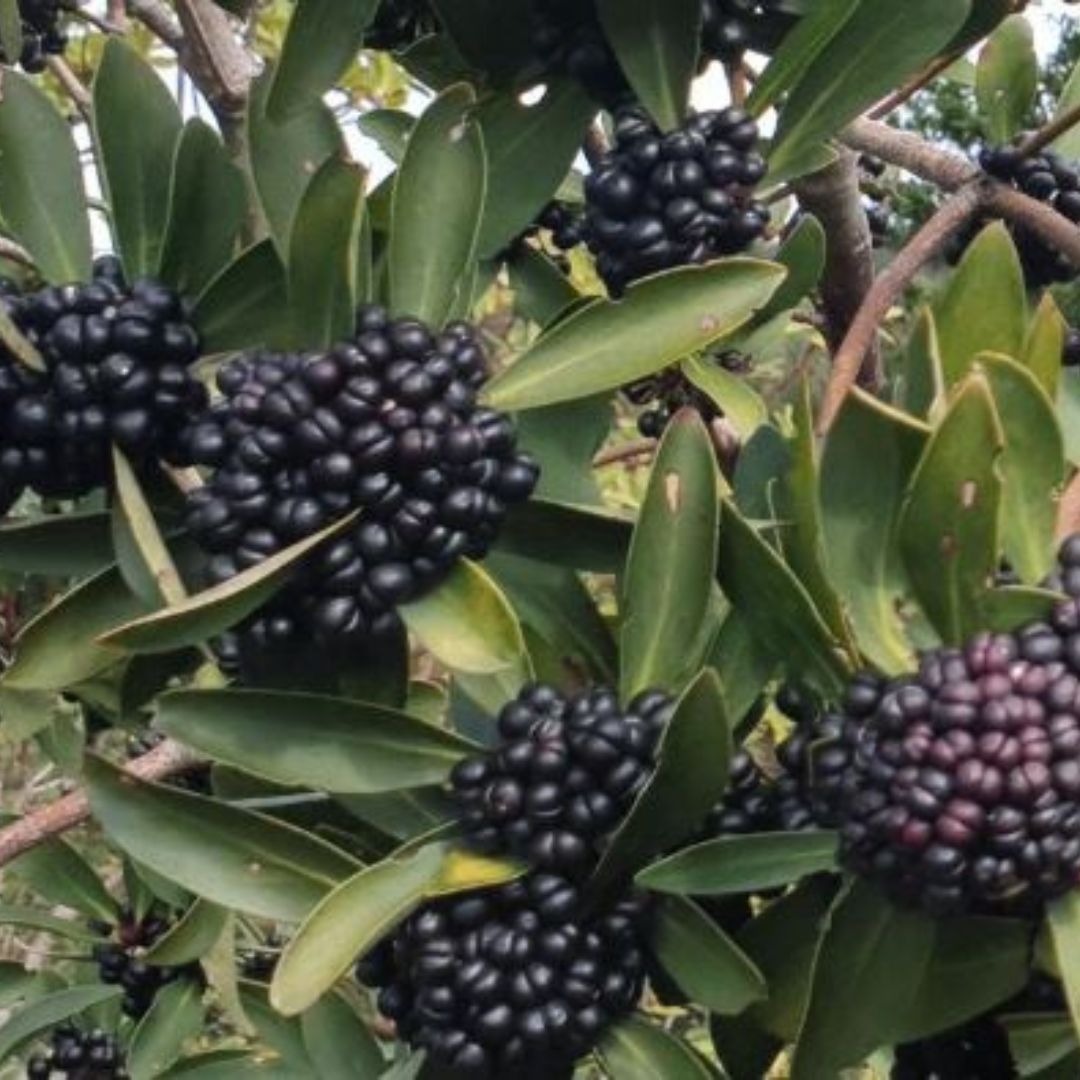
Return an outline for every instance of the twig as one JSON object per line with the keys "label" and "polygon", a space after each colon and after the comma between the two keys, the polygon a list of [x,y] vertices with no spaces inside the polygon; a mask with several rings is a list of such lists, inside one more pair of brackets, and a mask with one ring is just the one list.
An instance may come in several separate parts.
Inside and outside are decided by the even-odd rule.
{"label": "twig", "polygon": [[657,445],[656,439],[642,439],[613,447],[596,455],[591,463],[594,468],[600,468],[654,453]]}
{"label": "twig", "polygon": [[926,87],[953,64],[962,54],[951,53],[936,59],[922,72],[913,77],[910,81],[891,93],[874,107],[868,115],[873,120],[881,120],[906,103],[917,93]]}
{"label": "twig", "polygon": [[1080,105],[1077,105],[1050,122],[1027,138],[1023,140],[1019,148],[1020,152],[1023,156],[1032,156],[1046,147],[1080,123]]}
{"label": "twig", "polygon": [[[84,790],[76,790],[54,802],[30,813],[0,830],[0,866],[5,865],[19,855],[80,824],[89,817],[90,809],[88,798]],[[161,780],[199,765],[203,761],[187,748],[171,740],[166,740],[149,752],[129,763],[124,771],[143,780]]]}
{"label": "twig", "polygon": [[1058,506],[1056,533],[1058,541],[1063,540],[1067,537],[1080,532],[1080,470],[1073,475],[1062,496]]}
{"label": "twig", "polygon": [[180,53],[184,43],[184,36],[182,28],[167,5],[161,0],[127,0],[127,13],[141,22],[162,41]]}
{"label": "twig", "polygon": [[62,56],[53,55],[46,58],[46,63],[50,71],[56,78],[73,102],[85,121],[89,122],[92,115],[92,98],[89,91]]}
{"label": "twig", "polygon": [[123,26],[109,18],[103,18],[73,2],[62,4],[65,11],[73,17],[88,24],[109,35],[121,35],[125,32]]}
{"label": "twig", "polygon": [[835,419],[849,391],[856,383],[864,358],[875,342],[879,324],[921,269],[942,251],[950,237],[962,228],[981,208],[983,187],[973,184],[953,195],[915,235],[874,283],[863,302],[834,358],[830,379],[824,395],[818,421],[819,434],[825,434]]}

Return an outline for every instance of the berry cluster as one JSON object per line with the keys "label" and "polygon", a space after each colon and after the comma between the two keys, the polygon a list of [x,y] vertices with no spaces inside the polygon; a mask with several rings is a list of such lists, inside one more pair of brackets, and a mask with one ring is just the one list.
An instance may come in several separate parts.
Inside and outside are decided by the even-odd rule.
{"label": "berry cluster", "polygon": [[73,1023],[63,1023],[52,1032],[48,1052],[30,1058],[27,1064],[27,1080],[48,1080],[57,1074],[77,1080],[128,1080],[129,1074],[125,1066],[124,1056],[115,1037],[98,1028],[85,1032]]}
{"label": "berry cluster", "polygon": [[[1080,171],[1052,151],[1046,150],[1029,157],[1024,155],[1016,145],[985,148],[980,155],[980,166],[991,176],[1052,207],[1070,221],[1080,224]],[[1031,287],[1039,287],[1057,282],[1070,280],[1076,275],[1071,263],[1062,253],[1046,245],[1032,230],[1021,227],[1010,226],[1024,269],[1026,279]],[[961,251],[973,238],[980,222],[960,239]]]}
{"label": "berry cluster", "polygon": [[212,582],[222,582],[361,508],[359,523],[306,558],[290,584],[244,626],[239,645],[260,649],[312,640],[321,645],[348,644],[396,629],[396,608],[438,584],[461,556],[483,557],[495,537],[508,507],[529,497],[539,474],[533,459],[517,450],[513,425],[505,415],[476,405],[475,392],[486,376],[486,357],[480,340],[469,324],[455,323],[437,336],[413,318],[392,320],[381,307],[361,310],[356,339],[322,354],[248,354],[227,363],[216,376],[222,396],[189,432],[185,444],[192,460],[213,469],[206,486],[190,496],[187,520],[191,533],[210,556],[208,571]]}
{"label": "berry cluster", "polygon": [[766,174],[765,160],[754,150],[759,136],[757,124],[741,109],[732,108],[695,115],[681,128],[665,136],[640,107],[621,109],[615,120],[615,144],[585,181],[587,212],[583,236],[597,259],[597,270],[614,296],[638,278],[669,268],[703,262],[743,250],[764,234],[769,220],[768,208],[752,199],[751,190]]}
{"label": "berry cluster", "polygon": [[509,885],[431,904],[418,912],[358,965],[357,976],[363,983],[382,988],[378,1000],[379,1011],[397,1023],[398,1035],[458,1076],[491,1078],[509,1076],[538,1080],[569,1080],[576,1060],[589,1051],[607,1025],[633,1008],[641,993],[645,974],[644,940],[648,929],[648,905],[641,897],[630,897],[586,921],[580,920],[578,890],[564,879],[547,873],[534,873]]}
{"label": "berry cluster", "polygon": [[485,854],[509,853],[526,858],[534,867],[576,879],[593,867],[601,840],[618,824],[652,770],[656,745],[673,708],[668,696],[654,691],[639,695],[624,712],[614,691],[598,687],[568,698],[552,687],[538,685],[528,687],[498,715],[498,730],[502,741],[496,750],[461,761],[452,772],[451,782],[469,844]]}
{"label": "berry cluster", "polygon": [[979,634],[962,649],[937,649],[923,655],[918,673],[893,680],[860,731],[851,770],[845,780],[841,856],[851,868],[878,881],[899,900],[920,905],[932,912],[1001,908],[1021,910],[1072,887],[1080,867],[1080,720],[1075,706],[1080,690],[1080,600],[1061,602],[1048,623],[1033,623],[1015,634]]}
{"label": "berry cluster", "polygon": [[23,295],[7,283],[0,292],[0,300],[9,318],[44,358],[45,371],[31,369],[5,350],[0,350],[0,505],[6,511],[27,487],[46,497],[78,498],[109,482],[112,472],[110,444],[115,443],[137,466],[162,458],[179,462],[179,434],[191,414],[206,405],[206,390],[188,369],[199,355],[200,342],[176,293],[151,279],[137,282],[130,289],[123,285],[113,260],[102,260],[90,284],[47,288]]}
{"label": "berry cluster", "polygon": [[[67,43],[67,38],[59,23],[62,8],[59,0],[17,0],[22,32],[22,50],[17,62],[28,74],[38,74],[45,70],[47,56],[63,54]],[[12,63],[3,53],[0,48],[0,63]]]}
{"label": "berry cluster", "polygon": [[747,50],[753,47],[768,48],[789,28],[791,20],[783,15],[783,0],[704,0],[703,9],[702,50],[704,55],[728,63],[736,63]]}
{"label": "berry cluster", "polygon": [[[125,1014],[137,1020],[150,1009],[158,990],[179,977],[188,969],[150,965],[141,958],[140,953],[154,943],[170,927],[167,919],[153,915],[139,920],[129,911],[125,911],[115,931],[115,940],[94,946],[93,957],[98,964],[100,980],[106,984],[123,986],[122,1008]],[[112,932],[113,928],[105,924],[94,924],[103,932]]]}
{"label": "berry cluster", "polygon": [[365,47],[378,50],[399,51],[408,47],[424,36],[436,32],[438,25],[433,11],[428,0],[382,0],[370,25],[364,35]]}

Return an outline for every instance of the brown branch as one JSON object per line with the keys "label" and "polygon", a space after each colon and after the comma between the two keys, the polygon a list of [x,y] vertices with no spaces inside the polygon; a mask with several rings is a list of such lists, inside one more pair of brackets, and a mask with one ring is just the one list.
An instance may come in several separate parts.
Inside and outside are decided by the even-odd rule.
{"label": "brown branch", "polygon": [[917,93],[926,87],[951,66],[962,54],[953,53],[937,58],[920,73],[879,102],[868,114],[871,120],[881,120],[906,103]]}
{"label": "brown branch", "polygon": [[861,119],[852,123],[842,134],[842,141],[852,149],[877,157],[910,173],[934,184],[946,191],[954,191],[981,175],[979,170],[961,155],[933,146],[916,134],[904,132],[872,120]]}
{"label": "brown branch", "polygon": [[1019,149],[1023,156],[1032,156],[1048,146],[1080,123],[1080,105],[1078,104],[1050,122],[1027,138],[1022,142]]}
{"label": "brown branch", "polygon": [[127,0],[127,13],[141,22],[162,41],[179,53],[184,45],[184,36],[183,31],[167,4],[159,0]]}
{"label": "brown branch", "polygon": [[182,62],[220,119],[224,116],[231,118],[243,112],[254,73],[254,62],[234,32],[229,16],[211,0],[179,0],[177,7],[186,46]]}
{"label": "brown branch", "polygon": [[84,120],[90,121],[92,113],[92,98],[90,92],[67,63],[62,56],[55,55],[46,57],[46,63],[50,71],[55,77],[75,105]]}
{"label": "brown branch", "polygon": [[[821,288],[828,343],[835,349],[842,342],[874,281],[873,243],[868,219],[861,201],[857,155],[849,150],[841,150],[836,160],[823,170],[798,180],[794,186],[801,205],[821,222],[827,238],[826,264]],[[880,353],[872,341],[864,354],[865,362],[858,381],[869,388],[876,388],[880,380]]]}
{"label": "brown branch", "polygon": [[1080,532],[1080,471],[1076,471],[1062,495],[1058,507],[1056,530],[1056,536],[1059,541]]}
{"label": "brown branch", "polygon": [[626,461],[654,453],[657,445],[656,439],[644,439],[634,441],[610,448],[597,454],[592,461],[593,468],[599,468]]}
{"label": "brown branch", "polygon": [[875,282],[863,302],[844,340],[834,358],[830,379],[824,395],[818,421],[819,435],[827,433],[851,388],[855,385],[865,357],[876,341],[878,326],[921,269],[941,252],[950,238],[979,212],[983,187],[972,184],[952,196],[916,234]]}
{"label": "brown branch", "polygon": [[[88,818],[90,813],[89,802],[85,791],[77,790],[48,805],[35,810],[0,830],[0,866],[5,865],[19,855],[80,824]],[[161,780],[199,765],[203,761],[187,748],[171,740],[166,740],[151,751],[129,763],[124,771],[143,780]]]}

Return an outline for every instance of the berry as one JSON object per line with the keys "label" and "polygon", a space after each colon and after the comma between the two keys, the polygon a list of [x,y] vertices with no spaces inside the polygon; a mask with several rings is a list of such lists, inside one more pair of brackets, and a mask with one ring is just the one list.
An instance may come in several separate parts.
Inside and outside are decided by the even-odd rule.
{"label": "berry", "polygon": [[586,209],[584,239],[596,257],[598,271],[613,295],[618,295],[634,280],[672,267],[701,263],[743,250],[765,233],[769,218],[767,207],[752,200],[751,190],[764,175],[764,162],[755,151],[758,128],[741,110],[732,108],[695,115],[680,129],[665,136],[640,107],[621,108],[615,117],[615,144],[585,181]]}
{"label": "berry", "polygon": [[47,1080],[57,1074],[77,1080],[128,1080],[129,1076],[122,1051],[116,1037],[98,1028],[86,1032],[69,1021],[58,1026],[51,1032],[49,1048],[46,1053],[32,1057],[27,1063],[27,1080]]}
{"label": "berry", "polygon": [[703,7],[702,50],[705,57],[731,63],[737,62],[749,47],[766,48],[775,45],[792,24],[792,18],[781,14],[781,0],[704,0]]}
{"label": "berry", "polygon": [[23,296],[10,287],[0,290],[0,302],[19,330],[37,348],[46,367],[40,372],[25,366],[5,350],[0,350],[0,509],[7,510],[27,487],[46,497],[74,499],[112,482],[111,443],[115,442],[138,468],[162,458],[177,464],[187,463],[180,452],[179,435],[191,415],[206,405],[206,389],[188,369],[199,356],[199,337],[188,323],[180,298],[157,282],[142,279],[130,288],[116,284],[115,267],[109,260],[95,269],[95,279],[89,284],[46,288]]}
{"label": "berry", "polygon": [[633,1009],[641,993],[645,975],[644,945],[649,923],[649,905],[643,897],[630,894],[610,908],[582,920],[576,886],[553,874],[535,873],[511,884],[440,901],[422,908],[357,964],[357,979],[379,989],[379,1011],[396,1023],[399,1036],[457,1076],[483,1078],[511,1076],[540,1079],[570,1077],[574,1062],[592,1049],[605,1027]]}
{"label": "berry", "polygon": [[[18,7],[22,25],[22,51],[17,62],[28,74],[37,74],[46,70],[46,56],[63,54],[68,39],[59,25],[62,6],[59,0],[18,0]],[[3,53],[0,48],[0,63],[13,63]]]}
{"label": "berry", "polygon": [[184,447],[193,460],[213,470],[206,485],[189,496],[186,523],[209,557],[208,574],[212,583],[222,582],[356,510],[363,512],[355,525],[314,551],[298,568],[290,583],[242,626],[230,645],[245,670],[260,656],[289,653],[295,646],[314,641],[320,648],[341,649],[398,631],[397,607],[440,584],[460,557],[481,558],[489,548],[509,507],[530,496],[539,472],[531,457],[517,451],[514,427],[506,416],[475,404],[475,392],[486,376],[486,357],[480,338],[468,324],[454,323],[437,336],[413,318],[392,320],[380,307],[360,311],[356,339],[326,352],[299,354],[250,353],[224,364],[217,378],[222,397],[186,431]]}
{"label": "berry", "polygon": [[487,854],[510,853],[526,858],[534,866],[572,878],[588,871],[604,838],[616,827],[652,771],[654,751],[673,704],[665,695],[651,691],[638,696],[624,712],[613,690],[597,687],[569,698],[549,686],[527,686],[514,701],[503,708],[498,720],[500,743],[494,750],[461,761],[450,774],[453,793],[461,812],[464,833],[471,846]]}

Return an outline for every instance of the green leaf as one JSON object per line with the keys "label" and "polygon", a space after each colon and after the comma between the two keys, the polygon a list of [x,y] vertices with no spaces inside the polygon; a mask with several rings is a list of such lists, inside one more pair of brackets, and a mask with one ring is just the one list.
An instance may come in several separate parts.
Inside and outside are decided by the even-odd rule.
{"label": "green leaf", "polygon": [[77,512],[52,515],[24,521],[15,521],[0,528],[0,571],[62,577],[89,575],[100,571],[111,563],[114,557],[109,525],[109,514],[98,512]]}
{"label": "green leaf", "polygon": [[659,905],[651,947],[660,963],[690,999],[713,1012],[728,1015],[740,1013],[751,1004],[769,996],[763,976],[746,955],[700,907],[688,900],[678,897],[668,897]]}
{"label": "green leaf", "polygon": [[647,491],[630,548],[622,592],[621,661],[621,695],[628,700],[649,687],[679,692],[700,667],[700,630],[708,608],[711,585],[715,576],[717,538],[719,525],[718,472],[711,440],[698,414],[690,409],[680,412],[666,431],[653,467]]}
{"label": "green leaf", "polygon": [[399,611],[409,629],[433,655],[454,671],[469,674],[493,674],[509,670],[524,676],[528,668],[528,661],[519,623],[505,596],[490,577],[479,565],[468,560],[461,560],[442,584],[426,596],[402,606]]}
{"label": "green leaf", "polygon": [[41,275],[52,284],[89,280],[92,260],[90,228],[81,166],[70,128],[49,99],[30,79],[6,68],[0,109],[0,204],[6,231],[28,251]]}
{"label": "green leaf", "polygon": [[283,123],[274,122],[267,114],[267,101],[274,78],[273,69],[268,69],[252,86],[247,115],[249,165],[261,206],[267,220],[273,241],[282,260],[287,260],[296,214],[303,196],[312,178],[329,158],[343,156],[345,152],[343,137],[330,108],[318,100]]}
{"label": "green leaf", "polygon": [[624,299],[617,302],[598,299],[558,323],[506,371],[489,382],[483,395],[492,407],[510,410],[528,409],[589,396],[639,380],[733,333],[766,304],[786,276],[785,268],[753,259],[733,258],[703,266],[685,267],[649,278],[630,287]]}
{"label": "green leaf", "polygon": [[88,757],[84,768],[93,814],[116,844],[152,870],[215,903],[257,916],[285,921],[300,921],[327,893],[356,870],[358,864],[343,852],[311,835],[273,819],[183,791],[139,781],[97,758]]}
{"label": "green leaf", "polygon": [[897,404],[905,412],[913,417],[924,418],[931,416],[943,403],[946,389],[936,322],[932,310],[927,307],[920,310],[903,358],[904,364],[900,394]]}
{"label": "green leaf", "polygon": [[675,706],[656,753],[657,761],[654,771],[612,837],[588,886],[592,896],[600,896],[626,881],[658,853],[673,848],[700,827],[707,814],[723,794],[728,784],[733,741],[725,712],[720,683],[716,673],[706,668],[688,687]]}
{"label": "green leaf", "polygon": [[493,95],[475,110],[488,156],[489,179],[477,252],[483,258],[493,257],[533,223],[572,166],[596,108],[574,80],[552,80],[542,100],[529,106],[512,94]]}
{"label": "green leaf", "polygon": [[608,1077],[631,1080],[720,1080],[722,1074],[710,1063],[682,1040],[645,1020],[630,1015],[606,1031],[597,1047],[597,1051]]}
{"label": "green leaf", "polygon": [[899,522],[900,550],[915,596],[945,643],[958,644],[980,629],[979,605],[997,566],[1002,485],[997,464],[1005,442],[986,375],[975,372],[961,385],[941,423],[928,442],[915,471]]}
{"label": "green leaf", "polygon": [[357,120],[357,127],[361,134],[373,140],[381,151],[395,164],[399,164],[403,158],[409,135],[415,123],[415,117],[403,110],[391,108],[376,108],[359,116]]}
{"label": "green leaf", "polygon": [[199,960],[208,953],[220,938],[230,920],[229,911],[199,897],[191,905],[181,918],[147,950],[143,957],[146,963],[158,966],[179,967]]}
{"label": "green leaf", "polygon": [[425,111],[412,131],[394,187],[389,259],[389,303],[394,315],[416,317],[433,326],[442,326],[454,308],[460,285],[475,260],[487,189],[487,162],[484,137],[473,111],[476,95],[466,83],[449,87]]}
{"label": "green leaf", "polygon": [[873,1049],[890,1042],[899,1022],[911,1007],[934,945],[935,921],[920,911],[900,909],[889,903],[869,885],[859,881],[839,895],[830,912],[815,960],[810,998],[792,1061],[792,1080],[834,1080],[842,1068],[859,1064]]}
{"label": "green leaf", "polygon": [[218,135],[202,120],[192,119],[185,127],[178,143],[173,169],[169,209],[160,262],[160,277],[184,295],[196,296],[231,262],[247,211],[246,192],[243,174],[232,162]]}
{"label": "green leaf", "polygon": [[1056,400],[1059,388],[1065,339],[1068,326],[1051,293],[1047,291],[1043,295],[1030,324],[1020,360],[1035,378],[1051,400]]}
{"label": "green leaf", "polygon": [[[311,694],[241,690],[187,690],[167,694],[159,699],[158,725],[171,735],[209,757],[279,783],[311,787],[336,793],[363,794],[444,783],[452,766],[476,749],[469,741],[397,711],[356,701]],[[297,716],[305,717],[302,726],[296,723]]]}
{"label": "green leaf", "polygon": [[1005,19],[982,48],[977,68],[976,96],[986,131],[995,144],[1006,143],[1023,129],[1028,118],[1038,89],[1039,73],[1032,26],[1022,14]]}
{"label": "green leaf", "polygon": [[1058,593],[1040,588],[1012,586],[988,590],[982,598],[980,626],[992,632],[1008,633],[1029,622],[1048,620],[1054,608],[1064,598]]}
{"label": "green leaf", "polygon": [[27,624],[17,639],[15,660],[5,673],[3,684],[10,689],[63,690],[94,677],[123,658],[123,653],[117,648],[99,643],[97,637],[111,627],[146,612],[146,604],[128,590],[118,569],[113,567],[76,586]]}
{"label": "green leaf", "polygon": [[352,965],[425,900],[506,882],[520,876],[520,866],[455,851],[446,844],[432,844],[405,858],[392,858],[361,871],[333,891],[308,916],[280,958],[269,993],[273,1007],[286,1016],[296,1015],[314,1004]]}
{"label": "green leaf", "polygon": [[978,364],[988,380],[1005,438],[1001,460],[1002,483],[1002,537],[1005,553],[1022,579],[1031,582],[1040,581],[1049,573],[1055,562],[1056,500],[1065,479],[1064,441],[1053,404],[1033,375],[1010,358],[983,353],[978,358]]}
{"label": "green leaf", "polygon": [[822,0],[800,19],[785,37],[752,89],[747,101],[747,108],[756,116],[761,116],[778,100],[800,82],[817,57],[850,19],[860,0]]}
{"label": "green leaf", "polygon": [[269,97],[267,112],[276,121],[288,120],[319,101],[341,78],[353,63],[363,41],[363,35],[378,6],[377,0],[297,0],[287,31]]}
{"label": "green leaf", "polygon": [[514,295],[514,310],[541,326],[546,326],[558,316],[580,300],[581,296],[568,279],[547,255],[528,244],[515,246],[508,255],[506,265],[510,287]]}
{"label": "green leaf", "polygon": [[[800,156],[832,136],[867,107],[922,68],[924,64],[939,52],[962,26],[970,10],[972,0],[909,0],[900,6],[892,0],[862,0],[840,29],[829,37],[825,48],[808,48],[814,58],[800,70],[781,113],[770,157],[770,175],[775,183],[797,174]],[[821,26],[827,31],[831,21],[823,15]],[[801,56],[795,56],[795,66],[802,67]]]}
{"label": "green leaf", "polygon": [[598,0],[597,10],[607,38],[636,96],[665,132],[677,128],[684,120],[689,102],[690,84],[696,72],[702,12],[701,4],[694,0]]}
{"label": "green leaf", "polygon": [[211,353],[278,344],[288,335],[288,302],[285,270],[271,241],[263,241],[242,253],[209,284],[197,301],[194,316],[202,337],[204,352]]}
{"label": "green leaf", "polygon": [[610,432],[613,404],[607,394],[543,409],[532,410],[518,416],[518,446],[533,455],[540,467],[540,478],[533,496],[579,505],[599,505],[602,501],[599,487],[593,474],[592,461]]}
{"label": "green leaf", "polygon": [[150,1009],[140,1021],[132,1034],[127,1056],[127,1068],[133,1080],[152,1080],[163,1073],[180,1058],[184,1044],[201,1031],[204,1018],[200,986],[197,981],[187,978],[168,984],[158,992]]}
{"label": "green leaf", "polygon": [[120,997],[123,988],[97,984],[74,987],[37,999],[6,1020],[0,1031],[0,1061],[4,1061],[25,1042],[61,1022],[94,1006]]}
{"label": "green leaf", "polygon": [[730,501],[724,501],[722,510],[718,572],[720,584],[725,594],[759,640],[795,670],[803,673],[825,692],[838,691],[845,681],[848,670],[836,642],[805,588],[772,548],[761,539]]}
{"label": "green leaf", "polygon": [[83,922],[48,914],[35,908],[8,904],[0,904],[0,923],[10,927],[23,927],[40,931],[82,943],[95,944],[103,940],[101,936],[87,927]]}
{"label": "green leaf", "polygon": [[[1004,1018],[1003,1024],[1008,1034],[1010,1048],[1022,1077],[1036,1077],[1040,1080],[1066,1080],[1076,1074],[1075,1068],[1080,1062],[1075,1033],[1070,1021],[1055,1014],[1031,1014]],[[1071,1067],[1060,1073],[1050,1070],[1063,1061]]]}
{"label": "green leaf", "polygon": [[913,668],[914,657],[895,604],[907,585],[896,542],[903,497],[926,441],[926,429],[904,414],[856,390],[847,399],[828,436],[822,455],[820,486],[823,540],[829,575],[843,602],[861,651],[885,672],[898,673]]}
{"label": "green leaf", "polygon": [[721,680],[724,702],[732,729],[737,732],[741,723],[765,688],[776,669],[777,663],[773,654],[751,631],[745,618],[736,611],[731,611],[721,626],[707,660],[708,665],[716,670]]}
{"label": "green leaf", "polygon": [[[1080,104],[1080,63],[1076,63],[1071,72],[1056,107],[1054,119],[1058,120]],[[1080,157],[1080,127],[1072,124],[1052,145],[1054,150],[1070,161]]]}
{"label": "green leaf", "polygon": [[1074,1034],[1080,1037],[1080,898],[1074,890],[1053,901],[1048,907],[1048,924],[1053,951],[1062,982]]}
{"label": "green leaf", "polygon": [[288,286],[292,343],[299,348],[327,347],[350,336],[354,330],[358,295],[357,273],[360,231],[364,208],[365,173],[359,167],[336,158],[327,160],[313,178],[298,206],[289,249]]}
{"label": "green leaf", "polygon": [[763,399],[746,379],[726,370],[715,360],[702,357],[693,357],[682,362],[681,370],[685,377],[714,403],[735,431],[741,442],[746,443],[768,419],[768,409]]}
{"label": "green leaf", "polygon": [[992,352],[1014,357],[1022,355],[1027,316],[1027,302],[1022,270],[1015,246],[1004,224],[997,222],[985,228],[968,248],[946,291],[936,306],[937,327],[946,386],[950,387],[965,378],[976,355],[983,352]]}
{"label": "green leaf", "polygon": [[495,545],[495,550],[531,558],[570,568],[601,573],[619,573],[623,568],[633,529],[633,521],[608,510],[534,498],[510,511]]}
{"label": "green leaf", "polygon": [[129,43],[117,37],[109,37],[93,86],[94,132],[118,250],[129,279],[154,274],[159,267],[169,217],[174,155],[181,136],[182,120],[175,99],[156,72]]}
{"label": "green leaf", "polygon": [[301,1027],[306,1051],[321,1080],[376,1080],[385,1074],[387,1064],[378,1043],[365,1024],[342,998],[333,994],[327,994],[301,1016]]}
{"label": "green leaf", "polygon": [[[788,276],[769,302],[756,318],[754,323],[762,325],[779,315],[795,307],[817,286],[825,269],[826,255],[826,234],[818,219],[811,214],[804,214],[781,245],[774,260],[788,269]],[[799,24],[810,21],[814,16],[806,16]],[[854,0],[843,0],[849,4]]]}
{"label": "green leaf", "polygon": [[798,833],[770,833],[745,836],[728,836],[700,843],[661,860],[638,874],[637,883],[649,889],[677,895],[733,895],[763,891],[790,884],[809,874],[835,869],[836,833],[824,831]]}
{"label": "green leaf", "polygon": [[21,57],[24,45],[22,19],[18,0],[0,0],[0,47],[6,57]]}
{"label": "green leaf", "polygon": [[350,526],[358,515],[354,512],[336,523],[296,543],[229,580],[155,613],[116,626],[119,619],[112,622],[113,629],[106,633],[97,632],[103,646],[135,652],[155,653],[165,652],[199,643],[236,624],[265,603],[290,575],[300,560],[312,550]]}

